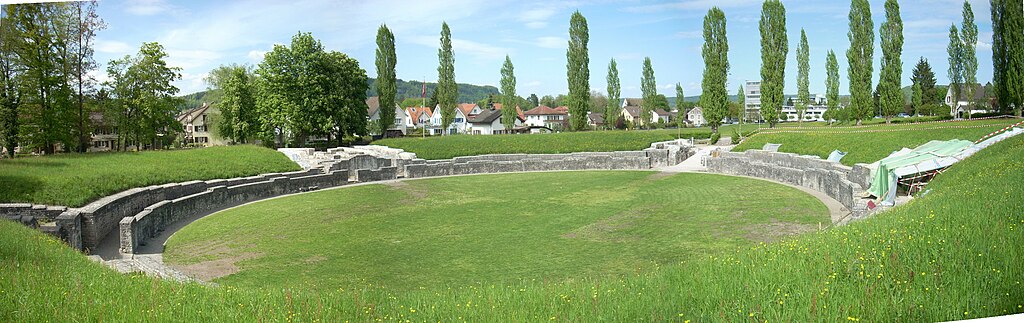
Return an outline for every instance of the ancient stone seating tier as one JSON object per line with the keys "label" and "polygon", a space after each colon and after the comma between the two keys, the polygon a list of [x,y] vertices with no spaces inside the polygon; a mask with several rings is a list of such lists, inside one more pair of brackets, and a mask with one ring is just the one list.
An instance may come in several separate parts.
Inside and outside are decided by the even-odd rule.
{"label": "ancient stone seating tier", "polygon": [[413,158],[403,151],[379,146],[363,146],[351,151],[347,148],[325,154],[307,149],[291,149],[284,153],[290,156],[311,156],[316,159],[308,170],[238,178],[184,182],[130,189],[98,200],[79,208],[22,204],[0,204],[0,217],[10,218],[32,226],[37,226],[67,242],[72,247],[90,252],[113,232],[122,253],[134,253],[145,242],[176,222],[208,214],[244,203],[282,195],[345,185],[351,182],[367,182],[436,176],[531,171],[586,170],[639,170],[678,164],[693,154],[692,150],[681,141],[652,144],[651,148],[638,151],[595,153],[490,155],[454,158],[449,160],[425,160]]}
{"label": "ancient stone seating tier", "polygon": [[857,197],[870,184],[870,170],[862,165],[850,167],[834,162],[823,160],[815,156],[801,156],[796,154],[752,150],[741,153],[723,152],[718,157],[707,159],[708,172],[755,177],[804,187],[824,193],[839,202],[849,210],[853,219],[864,218],[868,213],[867,200]]}

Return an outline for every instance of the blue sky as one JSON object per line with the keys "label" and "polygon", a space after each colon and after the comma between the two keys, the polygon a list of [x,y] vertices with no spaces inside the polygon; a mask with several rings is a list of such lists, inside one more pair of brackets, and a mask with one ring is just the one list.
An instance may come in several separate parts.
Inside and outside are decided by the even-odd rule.
{"label": "blue sky", "polygon": [[[700,54],[703,16],[713,4],[726,11],[731,67],[728,87],[731,94],[744,80],[759,79],[760,63],[758,24],[761,0],[589,1],[420,0],[416,1],[379,0],[215,1],[101,0],[99,12],[109,26],[97,35],[96,58],[104,70],[108,60],[136,52],[142,42],[157,41],[166,47],[171,65],[182,67],[183,79],[176,84],[186,94],[207,88],[202,79],[212,69],[223,64],[238,63],[257,64],[274,44],[287,44],[297,31],[312,32],[328,49],[343,52],[357,59],[370,77],[375,76],[374,57],[376,28],[386,22],[395,34],[398,59],[397,74],[400,79],[436,81],[437,51],[441,21],[447,21],[453,33],[457,81],[463,83],[498,85],[501,66],[507,53],[515,65],[519,96],[567,93],[565,57],[570,13],[578,9],[587,18],[590,31],[590,52],[591,88],[605,93],[608,60],[617,59],[624,96],[639,97],[642,60],[647,55],[652,59],[660,94],[675,96],[674,83],[681,82],[687,96],[699,94],[703,62]],[[850,45],[846,35],[849,1],[785,0],[790,48],[786,70],[786,93],[796,93],[795,51],[801,28],[806,29],[810,46],[810,81],[812,94],[824,92],[826,50],[835,49],[840,64],[841,92],[847,93],[845,50]],[[900,0],[905,30],[903,85],[907,85],[914,65],[921,56],[928,58],[940,84],[946,82],[948,30],[951,23],[960,24],[962,1],[948,0]],[[979,80],[991,80],[991,27],[988,1],[971,0],[979,30]],[[876,31],[884,19],[883,0],[871,0]],[[881,55],[876,32],[875,79]]]}

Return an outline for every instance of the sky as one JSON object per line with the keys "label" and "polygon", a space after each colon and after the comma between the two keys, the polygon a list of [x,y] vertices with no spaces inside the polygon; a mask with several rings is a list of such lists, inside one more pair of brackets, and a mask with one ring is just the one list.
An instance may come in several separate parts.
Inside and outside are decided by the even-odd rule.
{"label": "sky", "polygon": [[[392,29],[396,39],[398,79],[436,81],[441,23],[446,20],[452,30],[456,80],[460,83],[497,86],[505,54],[510,56],[515,68],[519,96],[567,93],[566,54],[570,15],[577,10],[585,16],[589,27],[590,87],[606,93],[608,60],[617,59],[623,97],[639,97],[643,57],[652,59],[659,93],[673,98],[677,81],[683,85],[685,96],[699,95],[703,63],[701,55],[703,17],[714,4],[726,12],[730,62],[729,93],[735,93],[743,81],[760,79],[760,39],[758,29],[761,0],[592,1],[420,0],[176,1],[154,0],[100,0],[98,11],[109,27],[97,34],[95,58],[101,67],[96,76],[103,80],[107,61],[135,53],[143,42],[158,42],[166,48],[169,65],[181,67],[182,79],[176,83],[183,95],[208,88],[202,79],[216,66],[235,63],[257,65],[275,44],[288,44],[297,31],[310,32],[329,50],[339,51],[357,59],[369,77],[375,77],[376,30],[383,23]],[[786,93],[796,93],[796,51],[801,29],[805,28],[810,46],[810,92],[824,93],[826,51],[834,49],[839,60],[841,93],[848,94],[846,58],[849,2],[832,0],[785,0],[789,46],[786,69]],[[939,84],[946,84],[948,31],[951,24],[961,25],[962,0],[901,0],[901,14],[904,24],[903,70],[902,85],[909,85],[911,73],[920,56],[929,60]],[[970,0],[979,30],[977,53],[979,64],[978,79],[984,82],[992,79],[991,50],[991,24],[988,0]],[[881,51],[877,31],[884,19],[883,0],[871,0],[871,10],[875,27],[874,78],[877,83]]]}

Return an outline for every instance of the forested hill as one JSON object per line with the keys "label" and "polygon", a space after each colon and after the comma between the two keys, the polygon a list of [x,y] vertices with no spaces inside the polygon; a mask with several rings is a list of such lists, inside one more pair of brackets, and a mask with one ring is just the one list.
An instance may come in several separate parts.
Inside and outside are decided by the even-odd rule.
{"label": "forested hill", "polygon": [[[493,86],[483,86],[459,83],[458,85],[459,97],[458,102],[463,103],[468,103],[475,102],[492,94],[499,94],[499,90]],[[216,103],[218,95],[212,91],[207,90],[180,96],[183,100],[183,104],[179,106],[179,110],[183,110],[197,107],[205,102]],[[399,102],[406,98],[417,98],[421,97],[422,81],[405,81],[398,79],[396,86],[397,90],[396,101]],[[368,78],[368,85],[367,96],[377,96],[375,82],[375,78]],[[432,95],[437,85],[436,83],[426,82],[426,94],[428,98]]]}
{"label": "forested hill", "polygon": [[[485,86],[459,83],[458,88],[459,97],[457,102],[464,103],[468,103],[475,102],[492,94],[499,94],[499,90],[493,86]],[[420,98],[422,89],[423,82],[414,80],[406,81],[398,79],[396,83],[397,92],[396,101],[399,102],[406,98]],[[368,81],[369,86],[368,91],[368,96],[377,96],[376,87],[374,78],[369,78]],[[426,96],[429,98],[433,93],[437,83],[426,82]]]}

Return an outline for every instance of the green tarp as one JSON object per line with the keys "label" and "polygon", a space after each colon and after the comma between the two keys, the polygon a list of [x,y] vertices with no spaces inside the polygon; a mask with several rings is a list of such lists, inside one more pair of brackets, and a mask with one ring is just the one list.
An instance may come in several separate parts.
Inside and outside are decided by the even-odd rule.
{"label": "green tarp", "polygon": [[868,191],[873,196],[881,198],[885,196],[894,185],[897,179],[893,171],[900,167],[918,164],[924,161],[931,160],[936,158],[953,156],[974,144],[972,142],[963,140],[950,140],[948,141],[932,141],[920,146],[905,154],[898,155],[885,158],[880,161],[877,169],[873,171],[871,176],[872,180],[871,186]]}

